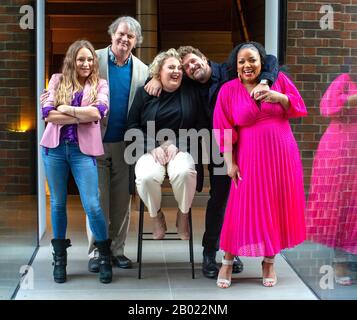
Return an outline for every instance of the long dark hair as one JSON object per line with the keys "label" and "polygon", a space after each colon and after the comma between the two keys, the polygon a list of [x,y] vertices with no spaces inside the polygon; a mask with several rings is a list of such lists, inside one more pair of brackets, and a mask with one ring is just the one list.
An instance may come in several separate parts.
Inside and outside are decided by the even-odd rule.
{"label": "long dark hair", "polygon": [[228,74],[229,80],[233,80],[233,79],[237,78],[237,55],[243,46],[248,46],[249,48],[249,45],[254,47],[257,49],[261,59],[262,67],[264,64],[265,60],[266,52],[264,48],[260,43],[252,41],[248,42],[245,42],[238,45],[233,48],[226,63],[227,63],[228,69]]}

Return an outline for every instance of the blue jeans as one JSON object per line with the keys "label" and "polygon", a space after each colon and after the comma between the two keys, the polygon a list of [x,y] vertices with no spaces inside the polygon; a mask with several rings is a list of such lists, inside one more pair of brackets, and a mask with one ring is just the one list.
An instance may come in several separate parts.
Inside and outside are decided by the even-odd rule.
{"label": "blue jeans", "polygon": [[51,215],[51,219],[54,237],[56,239],[65,239],[67,226],[67,211],[66,207],[67,197],[67,187],[69,172],[70,169],[79,191],[81,200],[84,210],[88,217],[91,230],[96,240],[101,241],[108,239],[108,232],[104,214],[100,205],[98,189],[98,176],[95,158],[84,154],[80,150],[78,144],[74,143],[64,142],[55,148],[42,148],[42,155],[50,193]]}

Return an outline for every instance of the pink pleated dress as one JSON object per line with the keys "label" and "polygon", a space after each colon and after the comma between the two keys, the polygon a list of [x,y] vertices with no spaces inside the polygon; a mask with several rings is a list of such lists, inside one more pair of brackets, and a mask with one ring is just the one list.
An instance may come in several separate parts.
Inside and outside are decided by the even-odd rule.
{"label": "pink pleated dress", "polygon": [[321,114],[331,119],[330,124],[321,139],[314,158],[309,195],[306,212],[307,230],[307,239],[333,248],[340,249],[348,253],[357,254],[357,107],[348,108],[346,104],[348,97],[352,95],[357,95],[357,85],[348,74],[342,74],[333,81],[322,98],[320,105]]}
{"label": "pink pleated dress", "polygon": [[220,239],[220,248],[234,255],[245,256],[271,256],[279,253],[282,249],[294,247],[304,241],[306,236],[306,229],[304,216],[305,202],[303,183],[303,171],[299,151],[288,120],[291,117],[299,117],[307,114],[304,102],[297,89],[287,76],[280,72],[278,78],[271,89],[285,94],[289,97],[290,107],[287,112],[280,103],[262,103],[258,105],[238,78],[223,85],[219,93],[214,113],[214,121],[215,135],[220,147],[220,152],[233,151],[233,155],[241,171],[242,181],[238,180],[237,187],[232,182]]}

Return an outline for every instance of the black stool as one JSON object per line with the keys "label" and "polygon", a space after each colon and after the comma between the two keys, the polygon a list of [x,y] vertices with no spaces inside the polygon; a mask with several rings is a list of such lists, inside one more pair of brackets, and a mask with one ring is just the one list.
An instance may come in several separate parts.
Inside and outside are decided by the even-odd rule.
{"label": "black stool", "polygon": [[[138,275],[138,279],[141,279],[142,261],[142,245],[143,241],[148,241],[146,240],[155,241],[168,241],[177,240],[184,241],[177,237],[173,237],[165,238],[161,240],[155,240],[152,238],[145,238],[144,235],[152,235],[152,232],[144,232],[144,203],[140,198],[139,218],[138,241],[137,261],[139,264]],[[193,240],[193,235],[191,207],[188,213],[190,233],[190,239],[188,240],[189,244],[189,249],[190,261],[191,265],[192,279],[196,278],[195,277],[194,263]],[[167,232],[166,235],[177,235],[177,232]]]}
{"label": "black stool", "polygon": [[[142,242],[148,240],[161,241],[150,238],[144,238],[144,235],[153,234],[150,232],[144,232],[144,203],[140,198],[139,217],[138,244],[137,261],[139,263],[138,278],[141,279],[142,259]],[[202,160],[202,152],[201,139],[198,145],[198,157],[197,155],[198,163],[195,165],[197,173],[197,178],[196,191],[201,192],[203,187],[204,171]],[[189,248],[190,259],[192,274],[192,279],[196,278],[195,277],[194,264],[193,241],[193,233],[191,207],[188,214],[190,231]],[[135,176],[135,165],[129,165],[129,194],[134,196],[136,195]],[[173,240],[177,240],[184,241],[177,237],[173,238],[169,237],[161,240],[162,241]],[[177,235],[177,233],[170,233],[170,232],[165,235]]]}

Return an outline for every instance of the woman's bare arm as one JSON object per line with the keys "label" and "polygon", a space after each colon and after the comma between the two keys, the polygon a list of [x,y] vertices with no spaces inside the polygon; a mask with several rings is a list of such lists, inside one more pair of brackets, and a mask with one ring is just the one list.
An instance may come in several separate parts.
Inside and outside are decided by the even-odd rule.
{"label": "woman's bare arm", "polygon": [[100,112],[99,112],[98,108],[93,106],[75,107],[67,105],[61,105],[57,107],[57,111],[61,112],[62,113],[73,117],[78,119],[79,123],[86,123],[100,120],[101,118]]}
{"label": "woman's bare arm", "polygon": [[78,119],[71,116],[63,113],[56,110],[51,110],[48,115],[44,120],[47,122],[51,122],[52,123],[61,125],[74,124],[79,124]]}

